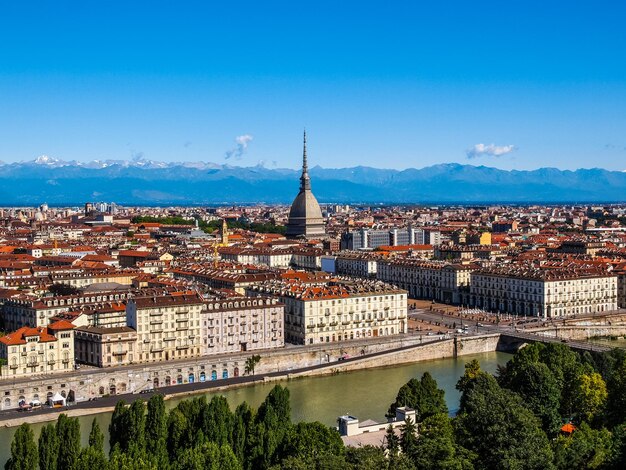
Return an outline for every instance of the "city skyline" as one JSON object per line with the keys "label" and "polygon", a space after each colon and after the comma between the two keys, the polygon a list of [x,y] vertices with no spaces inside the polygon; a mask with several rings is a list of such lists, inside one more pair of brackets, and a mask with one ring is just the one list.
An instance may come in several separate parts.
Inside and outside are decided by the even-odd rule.
{"label": "city skyline", "polygon": [[391,169],[418,168],[448,162],[521,170],[549,167],[568,169],[597,167],[625,171],[626,71],[620,48],[626,34],[619,24],[625,7],[609,3],[599,6],[524,4],[524,8],[493,3],[480,8],[460,3],[442,6],[322,4],[304,11],[286,3],[260,6],[243,2],[231,7],[191,4],[184,10],[157,4],[67,6],[9,5],[4,10],[0,39],[8,46],[1,51],[0,92],[4,110],[0,115],[0,160],[6,163],[33,160],[42,154],[64,160],[128,160],[141,157],[157,161],[205,161],[247,167],[262,164],[269,168],[298,168],[302,127],[309,129],[310,166],[340,168],[360,165]]}

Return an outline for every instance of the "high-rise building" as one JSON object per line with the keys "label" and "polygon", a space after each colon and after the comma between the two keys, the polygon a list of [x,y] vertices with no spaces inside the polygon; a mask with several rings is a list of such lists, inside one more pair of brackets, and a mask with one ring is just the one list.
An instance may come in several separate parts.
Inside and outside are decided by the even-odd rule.
{"label": "high-rise building", "polygon": [[312,192],[310,178],[308,172],[306,141],[306,131],[304,134],[303,159],[302,174],[300,178],[300,191],[292,203],[288,219],[286,234],[287,238],[304,238],[308,239],[317,238],[325,237],[325,224],[319,204]]}

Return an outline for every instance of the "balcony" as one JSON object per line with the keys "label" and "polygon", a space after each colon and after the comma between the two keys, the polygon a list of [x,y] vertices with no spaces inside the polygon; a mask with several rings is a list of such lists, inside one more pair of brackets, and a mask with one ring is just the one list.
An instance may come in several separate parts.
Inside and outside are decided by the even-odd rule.
{"label": "balcony", "polygon": [[162,339],[164,340],[162,341],[168,341],[166,342],[173,341],[177,338],[173,337],[166,337]]}
{"label": "balcony", "polygon": [[165,349],[161,346],[157,347],[157,346],[150,348],[150,352],[153,353],[157,352],[161,352]]}
{"label": "balcony", "polygon": [[155,325],[162,324],[163,322],[163,320],[151,320],[150,323],[150,325]]}
{"label": "balcony", "polygon": [[176,331],[181,331],[188,330],[189,328],[189,326],[185,324],[181,324],[176,326]]}
{"label": "balcony", "polygon": [[307,329],[314,329],[315,327],[315,325],[309,324],[311,325],[307,325]]}
{"label": "balcony", "polygon": [[184,350],[189,349],[189,345],[180,345],[175,347],[177,348],[175,349],[180,350]]}
{"label": "balcony", "polygon": [[156,311],[151,311],[149,314],[150,317],[162,316],[163,314],[162,312]]}
{"label": "balcony", "polygon": [[128,352],[127,350],[123,350],[121,351],[116,351],[112,352],[112,355],[115,356],[123,356],[127,354]]}
{"label": "balcony", "polygon": [[[57,362],[54,360],[49,360],[48,363],[48,365],[53,365]],[[15,367],[17,367],[16,365]]]}
{"label": "balcony", "polygon": [[11,364],[10,367],[12,369],[17,369],[18,367],[18,365],[16,364]]}
{"label": "balcony", "polygon": [[[331,322],[330,325],[332,327],[334,327],[338,325],[338,323],[336,322]],[[273,329],[272,331],[274,331]]]}
{"label": "balcony", "polygon": [[318,328],[322,328],[326,325],[323,323],[318,323],[317,326]]}
{"label": "balcony", "polygon": [[189,322],[189,317],[177,317],[176,320],[177,323],[182,322]]}
{"label": "balcony", "polygon": [[67,364],[71,361],[68,359],[64,359],[63,358],[62,363]]}
{"label": "balcony", "polygon": [[348,321],[344,321],[343,320],[342,325],[348,325],[352,322]]}

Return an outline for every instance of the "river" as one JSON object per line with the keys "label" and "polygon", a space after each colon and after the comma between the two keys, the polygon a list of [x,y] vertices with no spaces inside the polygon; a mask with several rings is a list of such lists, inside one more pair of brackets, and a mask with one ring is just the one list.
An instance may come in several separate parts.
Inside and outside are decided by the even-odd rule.
{"label": "river", "polygon": [[[319,421],[330,426],[336,425],[336,417],[345,414],[350,414],[362,420],[368,419],[383,420],[389,404],[393,401],[399,388],[410,379],[415,377],[419,378],[426,371],[430,372],[444,391],[446,400],[451,413],[456,412],[459,402],[459,394],[455,387],[457,380],[463,373],[465,363],[473,359],[478,359],[483,370],[494,373],[498,364],[505,364],[512,355],[496,352],[461,357],[457,359],[442,359],[384,368],[367,369],[327,376],[301,378],[279,383],[289,388],[290,392],[293,421]],[[238,388],[219,392],[205,393],[208,398],[216,394],[223,394],[228,400],[232,409],[245,400],[256,409],[276,383],[267,383]],[[108,452],[108,429],[111,413],[102,413],[95,415],[78,417],[81,427],[83,445],[86,446],[91,422],[95,417],[105,435],[105,441]],[[10,456],[10,445],[16,428],[0,428],[0,462],[5,462]],[[37,438],[45,422],[31,425]],[[173,399],[166,402],[168,408],[174,408],[182,399]]]}

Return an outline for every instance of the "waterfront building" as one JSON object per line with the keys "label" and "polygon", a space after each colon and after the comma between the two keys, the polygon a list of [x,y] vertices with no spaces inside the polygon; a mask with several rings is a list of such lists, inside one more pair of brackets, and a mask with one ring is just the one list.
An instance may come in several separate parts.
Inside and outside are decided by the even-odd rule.
{"label": "waterfront building", "polygon": [[465,303],[469,291],[470,273],[478,267],[473,264],[450,263],[442,261],[427,261],[402,258],[391,260],[378,260],[377,278],[385,282],[392,283],[406,290],[411,298],[435,300],[440,302],[456,304]]}
{"label": "waterfront building", "polygon": [[222,353],[248,351],[275,348],[280,348],[284,346],[284,306],[275,298],[267,298],[257,297],[253,298],[239,297],[206,301],[201,314],[202,356],[208,356]]}
{"label": "waterfront building", "polygon": [[472,272],[470,286],[470,305],[487,310],[532,316],[549,317],[605,312],[617,309],[617,276],[595,267],[539,268],[529,264],[514,264],[485,267]]}
{"label": "waterfront building", "polygon": [[126,309],[128,326],[137,331],[137,342],[135,362],[150,362],[197,357],[201,355],[201,312],[204,306],[202,298],[195,292],[189,291],[151,294],[148,290],[128,300]]}
{"label": "waterfront building", "polygon": [[310,344],[325,343],[372,337],[407,333],[407,295],[405,291],[379,281],[309,281],[297,278],[287,280],[271,281],[247,289],[250,295],[274,295],[285,305],[285,341],[296,344]]}
{"label": "waterfront building", "polygon": [[5,364],[0,367],[0,378],[4,379],[41,373],[67,372],[74,368],[74,325],[69,322],[61,320],[44,327],[23,327],[0,338],[0,358],[5,359]]}
{"label": "waterfront building", "polygon": [[324,238],[326,234],[325,229],[325,224],[319,204],[311,189],[311,183],[308,171],[306,140],[306,131],[304,137],[302,174],[300,178],[300,191],[292,203],[288,218],[286,229],[286,234],[287,238],[304,238],[309,239]]}
{"label": "waterfront building", "polygon": [[97,367],[105,367],[122,366],[132,364],[135,360],[135,352],[137,345],[137,334],[135,330],[129,327],[124,326],[118,327],[109,327],[86,326],[75,329],[75,337],[76,361],[83,364],[88,364]]}

